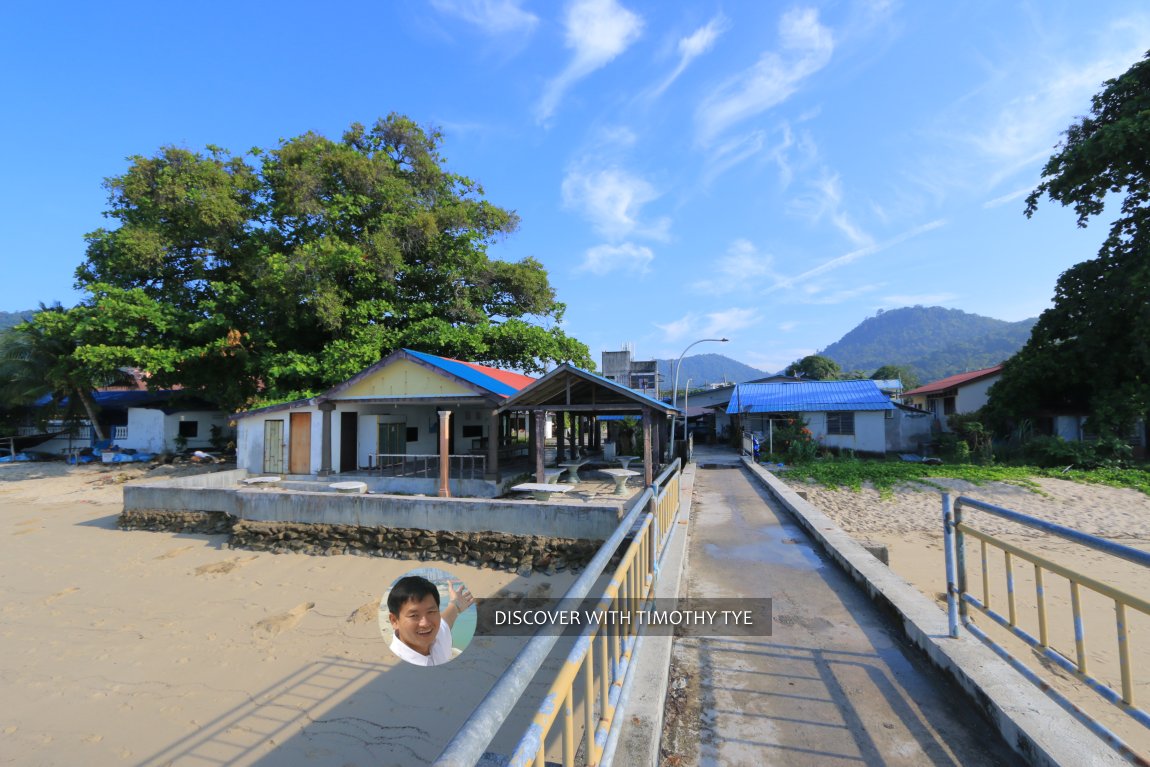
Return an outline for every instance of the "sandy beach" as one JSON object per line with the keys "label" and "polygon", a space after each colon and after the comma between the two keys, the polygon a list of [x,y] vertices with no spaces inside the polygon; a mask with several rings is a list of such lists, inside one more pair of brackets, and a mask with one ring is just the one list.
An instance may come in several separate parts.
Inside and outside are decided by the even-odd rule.
{"label": "sandy beach", "polygon": [[[0,582],[5,596],[0,634],[0,670],[7,702],[0,720],[0,763],[27,765],[237,765],[423,765],[435,757],[526,639],[477,637],[459,658],[440,668],[416,668],[394,660],[378,630],[378,602],[391,581],[421,563],[376,557],[276,554],[228,549],[224,537],[120,530],[116,526],[123,484],[171,476],[170,468],[154,471],[128,464],[69,467],[59,463],[0,465],[0,527],[3,531]],[[453,574],[478,597],[518,593],[546,596],[565,590],[573,575],[517,577],[514,573],[432,562]]]}
{"label": "sandy beach", "polygon": [[[816,506],[859,541],[887,546],[890,568],[945,610],[945,579],[940,490],[918,485],[904,485],[886,499],[873,489],[831,490],[808,483],[792,482]],[[1144,550],[1150,549],[1150,497],[1133,490],[1075,483],[1056,479],[1038,479],[1040,491],[998,482],[976,485],[960,480],[937,480],[955,496],[963,495]],[[974,511],[967,513],[967,520],[983,530],[1143,599],[1150,599],[1150,581],[1144,567]],[[1055,665],[1038,659],[1032,651],[983,616],[975,622],[1024,658],[1070,698],[1088,710],[1144,754],[1150,754],[1150,733]],[[1083,605],[1090,673],[1120,690],[1114,602],[1083,590]],[[1073,660],[1075,654],[1068,580],[1047,572],[1044,585],[1049,604],[1050,646]],[[1133,612],[1128,619],[1131,626],[1131,653],[1137,703],[1147,706],[1150,696],[1150,618]],[[1033,566],[1015,561],[1013,567],[1019,619],[1025,630],[1038,635]],[[1004,615],[1007,611],[1004,557],[992,550],[988,560],[992,606]],[[970,542],[968,560],[975,595],[982,598],[978,543]]]}

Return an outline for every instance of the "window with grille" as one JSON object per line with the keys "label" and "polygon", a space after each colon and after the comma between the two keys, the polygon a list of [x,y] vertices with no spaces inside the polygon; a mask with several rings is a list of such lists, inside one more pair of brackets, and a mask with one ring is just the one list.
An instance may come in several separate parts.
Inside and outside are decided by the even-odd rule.
{"label": "window with grille", "polygon": [[827,435],[849,436],[853,436],[855,432],[854,425],[854,412],[846,411],[841,412],[827,412]]}

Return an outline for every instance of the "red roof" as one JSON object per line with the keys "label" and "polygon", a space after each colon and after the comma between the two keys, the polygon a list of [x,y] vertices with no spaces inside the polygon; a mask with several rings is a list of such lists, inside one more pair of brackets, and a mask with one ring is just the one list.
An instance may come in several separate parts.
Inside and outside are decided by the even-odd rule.
{"label": "red roof", "polygon": [[533,383],[536,379],[530,376],[524,375],[513,371],[485,366],[470,362],[459,360],[453,360],[469,367],[490,377],[494,378],[518,391]]}
{"label": "red roof", "polygon": [[937,393],[971,383],[1000,373],[1003,367],[1001,364],[993,367],[954,375],[938,380],[903,393],[902,397]]}

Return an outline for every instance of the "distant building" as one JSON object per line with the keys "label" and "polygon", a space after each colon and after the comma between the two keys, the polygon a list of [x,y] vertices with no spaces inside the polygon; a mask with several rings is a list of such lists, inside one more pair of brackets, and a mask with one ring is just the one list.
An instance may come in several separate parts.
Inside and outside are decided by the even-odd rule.
{"label": "distant building", "polygon": [[903,393],[902,398],[904,403],[932,413],[935,420],[943,431],[949,431],[947,416],[974,412],[987,404],[989,388],[1001,377],[1002,364],[988,368],[957,374],[927,384]]}
{"label": "distant building", "polygon": [[658,384],[657,360],[647,360],[641,361],[633,359],[633,349],[628,343],[622,351],[602,351],[602,365],[603,377],[657,399],[659,395]]}

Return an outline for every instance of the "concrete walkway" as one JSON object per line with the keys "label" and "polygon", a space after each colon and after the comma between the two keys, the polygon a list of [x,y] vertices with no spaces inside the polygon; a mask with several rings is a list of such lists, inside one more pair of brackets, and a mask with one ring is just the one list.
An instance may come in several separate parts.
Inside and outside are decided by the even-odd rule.
{"label": "concrete walkway", "polygon": [[741,765],[1015,765],[1019,758],[951,682],[921,659],[860,589],[812,545],[808,537],[741,466],[734,452],[699,447],[684,594],[693,598],[768,597],[773,599],[773,636],[746,638],[676,638],[661,757],[664,765],[736,766]]}

